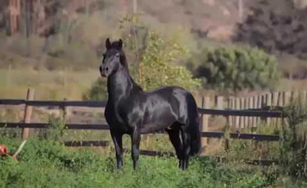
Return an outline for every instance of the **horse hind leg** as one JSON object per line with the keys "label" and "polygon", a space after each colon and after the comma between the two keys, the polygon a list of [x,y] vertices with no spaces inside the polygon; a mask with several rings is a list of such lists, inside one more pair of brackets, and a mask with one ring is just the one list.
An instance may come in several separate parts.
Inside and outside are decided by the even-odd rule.
{"label": "horse hind leg", "polygon": [[182,143],[180,137],[180,129],[178,128],[174,129],[166,129],[167,132],[169,136],[171,142],[175,149],[177,157],[179,161],[179,168],[183,168],[183,158],[182,147]]}
{"label": "horse hind leg", "polygon": [[186,170],[188,169],[189,157],[191,148],[190,144],[190,140],[191,138],[189,133],[183,128],[181,129],[182,143],[183,146],[182,151],[183,159],[182,170]]}

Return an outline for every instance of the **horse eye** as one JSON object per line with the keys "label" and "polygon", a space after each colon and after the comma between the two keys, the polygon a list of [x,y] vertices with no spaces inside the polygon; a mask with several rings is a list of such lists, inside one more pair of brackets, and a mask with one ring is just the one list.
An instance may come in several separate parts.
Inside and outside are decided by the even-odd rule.
{"label": "horse eye", "polygon": [[121,55],[118,53],[117,52],[116,57],[119,57]]}

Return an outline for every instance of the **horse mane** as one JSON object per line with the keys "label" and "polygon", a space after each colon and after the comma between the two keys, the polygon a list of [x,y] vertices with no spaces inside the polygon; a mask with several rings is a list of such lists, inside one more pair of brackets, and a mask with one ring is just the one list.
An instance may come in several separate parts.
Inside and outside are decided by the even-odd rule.
{"label": "horse mane", "polygon": [[127,61],[125,52],[123,51],[121,45],[120,47],[120,42],[118,41],[113,41],[111,44],[111,48],[115,49],[120,52],[120,63],[125,67],[129,74],[129,69]]}

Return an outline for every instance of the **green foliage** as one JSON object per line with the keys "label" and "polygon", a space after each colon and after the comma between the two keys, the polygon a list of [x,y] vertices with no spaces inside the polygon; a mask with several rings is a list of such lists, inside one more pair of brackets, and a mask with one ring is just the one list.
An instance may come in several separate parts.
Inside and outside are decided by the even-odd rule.
{"label": "green foliage", "polygon": [[283,133],[284,139],[282,143],[281,151],[282,157],[281,155],[281,160],[284,165],[286,172],[296,177],[303,178],[307,181],[307,147],[306,149],[307,143],[307,123],[306,125],[307,117],[307,103],[302,101],[302,97],[299,97],[296,99],[286,107],[285,112],[288,120],[287,123],[283,128]]}
{"label": "green foliage", "polygon": [[108,97],[107,90],[107,84],[106,79],[98,78],[92,85],[92,87],[82,95],[83,100],[87,100],[102,101],[106,101]]}
{"label": "green foliage", "polygon": [[191,74],[185,67],[172,64],[172,62],[177,62],[189,51],[184,47],[177,44],[175,38],[165,39],[159,34],[153,32],[149,32],[146,44],[146,48],[143,53],[142,58],[138,72],[138,81],[141,86],[146,90],[151,90],[158,87],[168,85],[174,85],[189,89],[196,87],[200,85],[200,79],[193,79]]}
{"label": "green foliage", "polygon": [[[141,157],[139,168],[136,172],[133,172],[130,155],[124,155],[124,167],[123,171],[119,171],[115,170],[115,163],[114,154],[106,154],[102,155],[85,149],[81,149],[75,150],[66,148],[61,144],[57,142],[44,140],[29,140],[18,157],[19,164],[10,158],[0,158],[0,187],[17,187],[55,187],[59,188],[74,187],[94,188],[99,187],[110,187],[114,188],[121,187],[133,188],[142,187],[168,187],[172,188],[189,187],[214,187],[218,188],[227,187],[236,187],[240,188],[251,187],[266,187],[274,185],[275,181],[271,174],[253,170],[242,170],[238,171],[231,167],[224,167],[206,157],[192,159],[189,171],[184,172],[177,168],[177,158],[163,158]],[[8,145],[10,151],[16,151],[21,141],[4,137],[0,137],[0,142]],[[299,184],[292,184],[292,187],[303,187],[307,185],[303,183]],[[293,183],[290,181],[290,180],[281,185],[281,187]]]}
{"label": "green foliage", "polygon": [[131,59],[136,62],[132,68],[131,72],[144,90],[151,90],[162,86],[171,85],[180,86],[187,89],[192,89],[201,85],[200,79],[194,79],[192,74],[184,67],[179,65],[179,62],[187,58],[189,54],[189,50],[186,43],[182,42],[182,38],[184,38],[184,30],[178,28],[171,31],[169,35],[164,35],[147,25],[143,24],[141,15],[127,15],[120,21],[120,26],[126,47],[130,52]]}
{"label": "green foliage", "polygon": [[49,119],[48,127],[49,128],[41,129],[39,133],[39,138],[43,139],[47,139],[57,141],[63,136],[65,128],[65,120],[62,119],[62,118],[50,116]]}
{"label": "green foliage", "polygon": [[197,76],[205,78],[209,87],[217,88],[224,91],[230,90],[235,92],[241,90],[245,89],[249,89],[253,90],[259,88],[272,88],[279,79],[279,72],[277,66],[277,62],[274,56],[268,55],[263,51],[255,48],[245,47],[228,46],[224,47],[219,47],[209,51],[203,56],[202,63],[197,70]]}

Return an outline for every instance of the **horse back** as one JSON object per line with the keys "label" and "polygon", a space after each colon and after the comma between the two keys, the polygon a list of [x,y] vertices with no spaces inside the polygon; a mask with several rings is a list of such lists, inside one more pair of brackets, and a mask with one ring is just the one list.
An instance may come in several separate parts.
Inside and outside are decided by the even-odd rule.
{"label": "horse back", "polygon": [[146,93],[146,98],[145,102],[146,106],[144,116],[144,121],[143,126],[144,132],[150,132],[152,128],[155,131],[167,128],[174,124],[176,122],[180,124],[186,124],[188,118],[189,98],[193,96],[186,90],[182,88],[178,87],[165,87]]}

